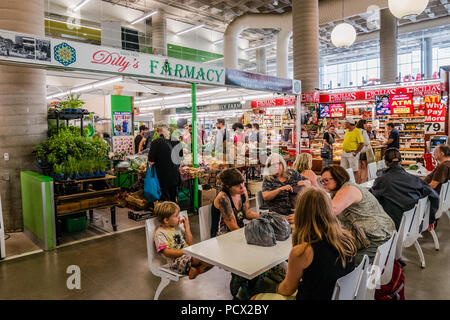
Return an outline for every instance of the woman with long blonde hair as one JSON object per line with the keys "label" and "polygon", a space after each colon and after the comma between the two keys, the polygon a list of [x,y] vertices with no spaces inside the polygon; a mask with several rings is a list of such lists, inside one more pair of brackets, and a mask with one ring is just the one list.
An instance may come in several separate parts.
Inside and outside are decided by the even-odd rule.
{"label": "woman with long blonde hair", "polygon": [[304,177],[308,179],[311,183],[312,186],[319,187],[317,175],[311,170],[312,168],[312,161],[313,159],[310,153],[301,153],[299,154],[298,154],[294,163],[293,164],[292,168],[298,172]]}
{"label": "woman with long blonde hair", "polygon": [[291,296],[297,291],[296,300],[330,300],[335,286],[336,280],[352,271],[354,267],[353,259],[357,250],[354,244],[352,235],[347,231],[343,229],[337,217],[333,214],[331,201],[327,194],[320,189],[311,187],[306,189],[298,198],[295,213],[295,226],[292,238],[293,247],[289,256],[286,278],[278,285],[276,292],[284,296]]}

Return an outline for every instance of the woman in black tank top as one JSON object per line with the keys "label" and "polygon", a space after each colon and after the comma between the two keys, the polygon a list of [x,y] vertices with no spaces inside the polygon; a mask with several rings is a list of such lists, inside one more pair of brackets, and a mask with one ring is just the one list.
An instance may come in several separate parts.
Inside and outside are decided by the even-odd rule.
{"label": "woman in black tank top", "polygon": [[235,169],[228,169],[221,172],[219,176],[219,180],[222,185],[222,191],[217,196],[213,203],[212,210],[211,237],[214,237],[221,234],[244,227],[244,218],[251,219],[256,218],[260,215],[251,211],[250,208],[247,191],[244,185],[244,179],[241,173]]}
{"label": "woman in black tank top", "polygon": [[[255,299],[280,299],[282,295],[286,299],[311,300],[331,300],[336,280],[354,270],[353,258],[357,252],[352,235],[342,228],[337,218],[332,212],[331,201],[325,191],[315,188],[307,188],[297,200],[295,212],[295,227],[292,237],[293,247],[289,256],[286,277],[277,288],[278,295],[269,296],[256,296]],[[298,290],[296,297],[291,296]]]}
{"label": "woman in black tank top", "polygon": [[[211,238],[244,227],[244,218],[249,219],[257,218],[259,214],[251,211],[247,191],[244,185],[244,179],[241,173],[235,169],[226,169],[220,173],[218,177],[222,187],[221,191],[213,202],[212,211]],[[250,290],[256,282],[251,282],[237,275],[233,274],[230,284],[230,291],[233,297],[237,296],[240,287],[245,284]]]}

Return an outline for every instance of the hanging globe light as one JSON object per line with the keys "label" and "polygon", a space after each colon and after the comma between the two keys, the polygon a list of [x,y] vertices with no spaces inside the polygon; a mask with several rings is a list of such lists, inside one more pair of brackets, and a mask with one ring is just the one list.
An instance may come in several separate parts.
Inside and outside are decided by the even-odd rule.
{"label": "hanging globe light", "polygon": [[338,25],[332,30],[331,37],[331,41],[333,45],[339,48],[344,48],[348,47],[352,45],[356,39],[356,32],[353,26],[347,23],[342,23]]}
{"label": "hanging globe light", "polygon": [[429,0],[388,0],[388,5],[390,10],[393,15],[399,19],[402,19],[421,14],[425,9],[427,7]]}

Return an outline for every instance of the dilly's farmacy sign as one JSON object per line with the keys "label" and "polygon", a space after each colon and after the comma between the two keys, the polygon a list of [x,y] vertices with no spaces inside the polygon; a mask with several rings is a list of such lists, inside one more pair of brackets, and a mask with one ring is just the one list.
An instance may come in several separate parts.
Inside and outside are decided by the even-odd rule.
{"label": "dilly's farmacy sign", "polygon": [[160,56],[108,47],[98,46],[76,42],[35,36],[0,30],[0,60],[11,62],[32,64],[86,71],[94,71],[124,75],[149,77],[215,85],[225,85],[225,69],[217,66]]}

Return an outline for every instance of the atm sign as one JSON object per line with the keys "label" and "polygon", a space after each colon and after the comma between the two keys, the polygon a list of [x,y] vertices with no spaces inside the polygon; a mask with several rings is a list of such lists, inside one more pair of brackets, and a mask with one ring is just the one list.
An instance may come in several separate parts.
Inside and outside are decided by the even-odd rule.
{"label": "atm sign", "polygon": [[412,114],[414,109],[413,108],[413,97],[412,93],[408,93],[410,94],[394,94],[390,95],[391,114]]}

